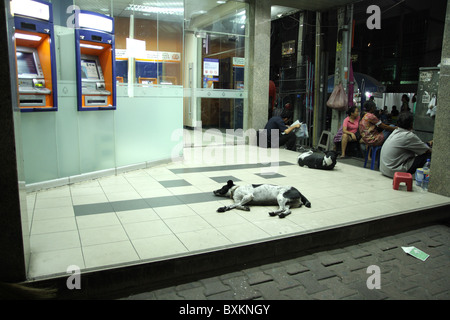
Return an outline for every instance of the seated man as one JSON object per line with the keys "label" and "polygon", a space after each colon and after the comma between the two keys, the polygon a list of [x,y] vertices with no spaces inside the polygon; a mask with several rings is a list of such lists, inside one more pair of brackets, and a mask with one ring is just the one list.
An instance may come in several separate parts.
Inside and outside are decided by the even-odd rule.
{"label": "seated man", "polygon": [[430,157],[432,141],[428,145],[421,141],[419,137],[411,131],[413,127],[413,114],[408,112],[400,114],[397,121],[398,128],[390,135],[384,143],[381,150],[380,161],[380,171],[384,176],[393,177],[395,172],[406,172],[414,174],[417,168],[421,168]]}
{"label": "seated man", "polygon": [[[265,145],[268,147],[275,147],[286,145],[286,149],[294,151],[296,150],[295,141],[296,143],[296,136],[293,130],[300,127],[300,124],[289,127],[286,125],[292,117],[292,111],[288,110],[284,110],[280,116],[275,116],[270,119],[266,125],[264,129],[266,134],[260,134],[259,136],[260,138],[259,145],[265,147],[264,143],[261,144],[263,137],[266,137],[267,144]],[[278,135],[278,146],[277,146],[275,142],[277,137],[272,137],[272,130],[278,130],[279,134]]]}

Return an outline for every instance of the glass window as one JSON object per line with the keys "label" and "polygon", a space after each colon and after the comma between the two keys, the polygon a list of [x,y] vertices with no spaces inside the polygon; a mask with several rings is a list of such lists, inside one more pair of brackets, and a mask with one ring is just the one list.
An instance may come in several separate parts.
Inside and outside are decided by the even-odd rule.
{"label": "glass window", "polygon": [[195,121],[201,121],[203,128],[217,128],[222,130],[243,128],[246,97],[246,85],[244,80],[245,74],[246,46],[248,30],[246,13],[248,4],[234,1],[230,1],[213,7],[208,3],[203,3],[195,8],[190,8],[187,1],[186,8],[186,28],[185,37],[187,61],[193,60],[197,63],[195,94],[195,101],[191,101],[190,106],[195,103],[196,109],[190,108],[190,113]]}

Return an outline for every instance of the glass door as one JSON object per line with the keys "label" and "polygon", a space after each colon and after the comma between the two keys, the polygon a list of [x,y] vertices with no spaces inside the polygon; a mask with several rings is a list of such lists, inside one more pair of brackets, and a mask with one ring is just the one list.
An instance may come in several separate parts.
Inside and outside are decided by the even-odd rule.
{"label": "glass door", "polygon": [[188,98],[185,102],[185,126],[197,127],[200,123],[203,129],[215,128],[224,132],[228,129],[236,130],[244,128],[244,106],[247,100],[246,84],[244,79],[246,64],[246,49],[248,29],[246,12],[248,4],[240,2],[230,1],[221,4],[217,0],[215,8],[202,7],[202,3],[195,11],[190,12],[187,0],[185,16],[191,14],[190,19],[187,19],[188,26],[186,27],[185,38],[187,93]]}

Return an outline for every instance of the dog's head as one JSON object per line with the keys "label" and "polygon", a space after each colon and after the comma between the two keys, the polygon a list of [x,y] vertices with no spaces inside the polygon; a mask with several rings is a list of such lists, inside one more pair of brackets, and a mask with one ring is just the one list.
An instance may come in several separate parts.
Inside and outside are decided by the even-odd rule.
{"label": "dog's head", "polygon": [[336,165],[337,153],[336,151],[332,151],[332,150],[326,152],[323,161],[323,166],[326,167],[333,167]]}
{"label": "dog's head", "polygon": [[214,195],[219,196],[225,197],[229,197],[231,193],[231,190],[234,185],[234,184],[232,180],[228,180],[227,184],[220,189],[213,191]]}

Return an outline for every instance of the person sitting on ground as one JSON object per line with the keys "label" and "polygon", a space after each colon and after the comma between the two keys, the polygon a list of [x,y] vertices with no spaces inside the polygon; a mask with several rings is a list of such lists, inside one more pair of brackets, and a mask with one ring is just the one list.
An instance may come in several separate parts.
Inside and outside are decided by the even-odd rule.
{"label": "person sitting on ground", "polygon": [[397,123],[398,127],[388,138],[382,146],[380,158],[380,172],[384,175],[392,178],[396,172],[406,172],[414,174],[417,168],[423,167],[427,160],[430,159],[432,142],[425,143],[415,134],[411,131],[413,127],[413,113],[405,112],[400,114]]}
{"label": "person sitting on ground", "polygon": [[344,158],[346,157],[345,153],[348,142],[356,141],[360,141],[360,135],[358,130],[359,128],[359,119],[360,121],[359,110],[357,106],[351,106],[347,112],[348,116],[344,120],[342,129],[343,133],[341,143],[341,154],[340,158]]}
{"label": "person sitting on ground", "polygon": [[[300,128],[300,123],[289,127],[286,125],[291,119],[294,113],[290,110],[283,110],[280,116],[275,116],[270,119],[267,123],[264,129],[267,139],[267,147],[271,147],[286,146],[286,149],[294,151],[296,150],[296,136],[294,132],[294,129]],[[276,138],[272,136],[272,130],[278,130],[279,134],[278,135],[278,146],[274,143]],[[260,134],[260,140],[262,137]]]}
{"label": "person sitting on ground", "polygon": [[374,115],[377,107],[373,104],[367,106],[368,108],[364,116],[359,123],[359,131],[364,144],[367,146],[381,146],[390,133],[398,127],[390,126],[385,124]]}

